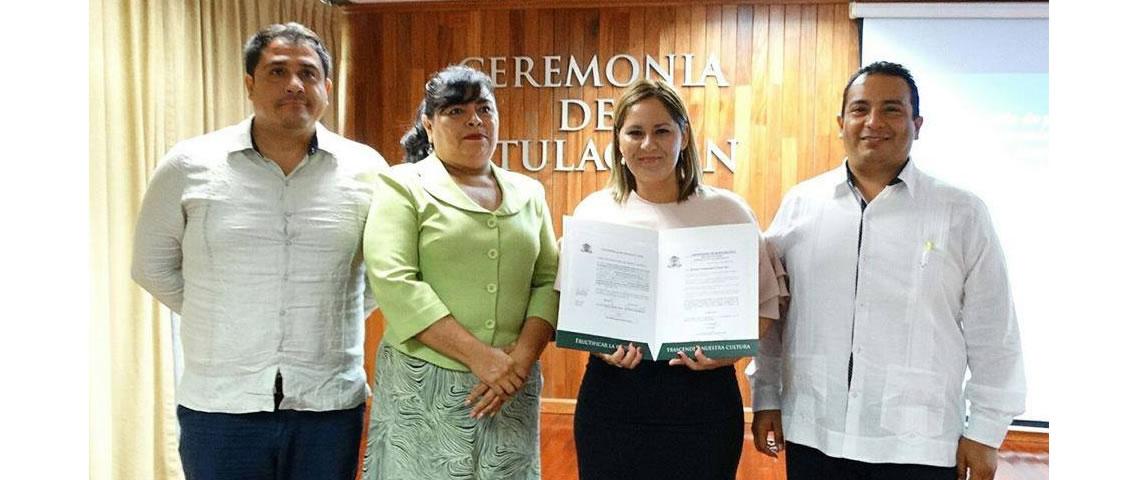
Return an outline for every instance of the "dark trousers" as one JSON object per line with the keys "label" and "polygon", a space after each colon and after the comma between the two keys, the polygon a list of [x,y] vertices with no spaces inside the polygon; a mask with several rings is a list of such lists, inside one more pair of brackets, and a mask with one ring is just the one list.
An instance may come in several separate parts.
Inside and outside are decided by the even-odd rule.
{"label": "dark trousers", "polygon": [[677,426],[624,424],[620,422],[593,421],[574,415],[574,434],[578,465],[578,479],[583,480],[635,480],[652,479],[709,480],[735,480],[743,444],[743,415],[701,424]]}
{"label": "dark trousers", "polygon": [[870,463],[840,458],[831,457],[816,449],[788,442],[786,446],[786,468],[788,480],[956,480],[956,468],[912,464]]}
{"label": "dark trousers", "polygon": [[181,429],[180,455],[187,480],[353,480],[357,469],[363,421],[363,405],[351,409],[323,412],[284,410],[243,414],[211,413],[197,411],[178,406],[177,415]]}

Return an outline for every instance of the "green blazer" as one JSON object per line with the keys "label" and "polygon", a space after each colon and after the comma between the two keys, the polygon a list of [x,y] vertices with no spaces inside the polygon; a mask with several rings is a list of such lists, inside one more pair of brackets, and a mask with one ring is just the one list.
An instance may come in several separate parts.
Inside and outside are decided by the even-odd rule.
{"label": "green blazer", "polygon": [[473,335],[489,345],[500,347],[516,341],[525,318],[538,317],[556,326],[558,297],[553,288],[558,262],[558,250],[542,183],[492,165],[492,171],[502,191],[502,202],[496,211],[489,211],[472,201],[455,183],[434,154],[417,163],[398,165],[380,173],[364,232],[363,249],[371,290],[388,323],[383,341],[406,354],[452,370],[470,371],[467,366],[422,344],[414,337],[433,323],[450,314]]}

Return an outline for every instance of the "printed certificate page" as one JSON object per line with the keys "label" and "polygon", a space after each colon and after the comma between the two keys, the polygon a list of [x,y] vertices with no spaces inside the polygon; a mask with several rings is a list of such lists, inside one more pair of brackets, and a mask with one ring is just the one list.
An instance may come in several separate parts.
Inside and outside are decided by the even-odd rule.
{"label": "printed certificate page", "polygon": [[658,298],[656,340],[661,343],[654,345],[655,358],[667,358],[684,349],[690,356],[699,345],[707,356],[718,358],[754,355],[758,346],[759,329],[758,318],[758,298],[759,232],[753,224],[740,224],[666,230],[660,231],[659,250]]}
{"label": "printed certificate page", "polygon": [[567,348],[606,353],[611,353],[621,344],[636,343],[648,354],[647,343],[653,339],[655,324],[655,298],[657,253],[657,232],[649,229],[564,217],[561,262],[563,262],[558,330],[556,340],[558,345]]}
{"label": "printed certificate page", "polygon": [[665,359],[684,349],[690,354],[697,345],[710,357],[735,357],[755,354],[758,343],[758,230],[750,224],[687,228],[660,231],[565,217],[561,260],[563,264],[557,344],[565,348],[610,353],[619,345],[634,342],[650,359]]}

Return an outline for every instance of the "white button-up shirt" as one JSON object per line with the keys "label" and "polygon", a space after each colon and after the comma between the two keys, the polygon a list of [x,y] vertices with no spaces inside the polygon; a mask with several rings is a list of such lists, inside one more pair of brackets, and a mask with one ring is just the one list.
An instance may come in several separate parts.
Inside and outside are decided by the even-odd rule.
{"label": "white button-up shirt", "polygon": [[361,240],[376,175],[387,164],[375,150],[337,135],[317,124],[316,147],[287,177],[277,164],[255,152],[251,138],[251,118],[240,123],[175,145],[158,166],[150,182],[136,227],[132,276],[145,290],[180,315],[185,368],[177,392],[178,404],[199,411],[237,413],[274,410],[274,377],[282,375],[282,409],[323,411],[353,408],[368,396],[363,363],[364,274]]}
{"label": "white button-up shirt", "polygon": [[1025,384],[1019,336],[1003,254],[984,204],[974,195],[941,182],[919,171],[911,160],[898,175],[901,181],[887,187],[863,209],[847,183],[847,164],[795,186],[785,197],[767,235],[781,252],[789,275],[791,301],[782,334],[764,337],[752,376],[754,410],[781,409],[785,440],[816,448],[828,455],[861,461],[953,466],[960,435],[998,448],[1013,417],[1024,410]]}

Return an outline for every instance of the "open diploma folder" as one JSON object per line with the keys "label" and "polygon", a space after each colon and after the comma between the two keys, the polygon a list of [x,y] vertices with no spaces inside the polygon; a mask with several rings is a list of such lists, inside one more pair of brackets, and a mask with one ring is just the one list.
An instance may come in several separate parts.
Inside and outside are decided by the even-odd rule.
{"label": "open diploma folder", "polygon": [[647,358],[666,361],[682,349],[691,357],[696,346],[700,346],[706,356],[717,358],[755,355],[758,347],[758,263],[759,235],[757,227],[750,224],[728,225],[675,229],[661,231],[574,218],[564,216],[560,308],[556,342],[559,347],[611,354],[619,345],[636,344]]}

